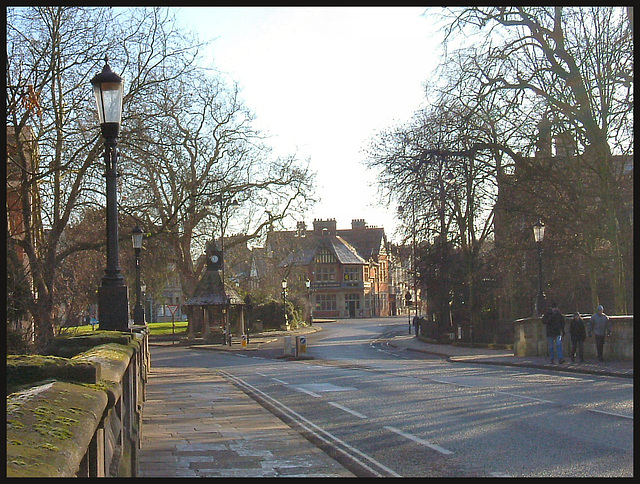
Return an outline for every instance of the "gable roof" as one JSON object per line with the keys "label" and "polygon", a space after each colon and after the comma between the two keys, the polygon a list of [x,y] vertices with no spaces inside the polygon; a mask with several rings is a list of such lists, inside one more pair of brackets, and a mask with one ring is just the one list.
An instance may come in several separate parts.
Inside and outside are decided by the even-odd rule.
{"label": "gable roof", "polygon": [[223,288],[221,276],[219,270],[206,270],[195,288],[193,296],[184,303],[184,305],[193,306],[231,305],[242,305],[244,302],[238,293],[231,287],[227,285]]}
{"label": "gable roof", "polygon": [[325,236],[309,235],[306,237],[297,239],[298,248],[290,252],[282,259],[278,265],[280,267],[285,267],[289,265],[310,265],[313,261],[315,257],[322,249],[326,249],[334,255],[340,264],[347,265],[362,265],[367,263],[348,242],[338,236]]}
{"label": "gable roof", "polygon": [[381,253],[386,253],[386,239],[383,228],[371,227],[367,227],[364,229],[346,229],[337,231],[338,235],[347,241],[352,246],[357,248],[358,253],[363,259],[368,260],[372,259],[376,260]]}

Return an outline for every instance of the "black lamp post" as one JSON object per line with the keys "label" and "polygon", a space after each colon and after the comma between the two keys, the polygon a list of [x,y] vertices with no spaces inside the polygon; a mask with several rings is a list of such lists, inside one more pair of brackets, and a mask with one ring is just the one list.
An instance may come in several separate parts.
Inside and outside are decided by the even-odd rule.
{"label": "black lamp post", "polygon": [[545,297],[543,289],[542,255],[542,243],[544,238],[545,228],[544,223],[540,219],[533,225],[534,239],[537,245],[539,269],[538,280],[538,292],[536,306],[536,312],[539,316],[543,314]]}
{"label": "black lamp post", "polygon": [[105,139],[105,150],[106,206],[107,264],[98,296],[98,307],[100,328],[111,330],[126,330],[129,326],[129,314],[128,289],[120,272],[118,257],[118,224],[117,201],[117,153],[116,146],[120,128],[121,120],[123,93],[123,79],[112,71],[105,56],[105,64],[103,70],[91,80],[96,101],[99,120],[101,127],[102,135]]}
{"label": "black lamp post", "polygon": [[283,279],[281,283],[282,289],[283,308],[284,312],[284,318],[285,328],[289,331],[289,327],[288,318],[286,305],[287,295],[287,280]]}
{"label": "black lamp post", "polygon": [[307,289],[308,300],[309,304],[309,308],[310,314],[309,313],[310,318],[309,325],[312,326],[313,324],[313,304],[311,298],[311,281],[307,278],[306,277],[305,284],[305,285]]}
{"label": "black lamp post", "polygon": [[145,325],[145,317],[141,299],[141,279],[140,256],[143,238],[143,230],[137,226],[132,230],[132,242],[135,254],[136,284],[136,301],[133,316],[134,324],[139,325]]}

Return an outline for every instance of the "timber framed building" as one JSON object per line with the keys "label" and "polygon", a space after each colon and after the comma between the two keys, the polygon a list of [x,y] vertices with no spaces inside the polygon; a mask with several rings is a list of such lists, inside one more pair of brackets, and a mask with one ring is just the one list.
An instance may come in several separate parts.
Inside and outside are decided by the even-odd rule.
{"label": "timber framed building", "polygon": [[266,255],[283,279],[298,284],[309,282],[309,298],[313,318],[349,318],[387,316],[391,314],[395,295],[391,294],[389,262],[389,247],[383,228],[368,227],[363,219],[353,220],[351,229],[338,230],[335,219],[321,220],[313,221],[313,230],[307,230],[304,222],[299,222],[295,231],[273,231],[268,234],[265,250]]}

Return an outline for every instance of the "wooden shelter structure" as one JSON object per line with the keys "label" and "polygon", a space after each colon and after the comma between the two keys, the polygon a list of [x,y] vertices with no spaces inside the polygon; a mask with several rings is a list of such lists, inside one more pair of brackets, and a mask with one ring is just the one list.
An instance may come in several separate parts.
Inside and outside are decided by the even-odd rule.
{"label": "wooden shelter structure", "polygon": [[206,251],[207,264],[205,272],[195,288],[194,293],[183,305],[189,321],[187,332],[188,339],[192,340],[199,336],[212,343],[223,343],[230,342],[229,335],[245,335],[245,326],[244,301],[236,291],[228,285],[223,283],[224,275],[224,267],[223,252],[216,249],[215,240],[208,244]]}

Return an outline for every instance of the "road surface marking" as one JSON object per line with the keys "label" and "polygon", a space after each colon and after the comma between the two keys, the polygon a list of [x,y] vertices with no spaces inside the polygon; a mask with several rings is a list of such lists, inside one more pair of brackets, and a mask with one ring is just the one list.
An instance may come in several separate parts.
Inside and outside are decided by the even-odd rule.
{"label": "road surface marking", "polygon": [[331,401],[327,403],[335,407],[353,415],[361,419],[367,419],[368,417],[354,410],[348,408],[337,403]]}
{"label": "road surface marking", "polygon": [[[303,428],[338,451],[345,455],[375,475],[381,477],[386,477],[378,471],[372,468],[352,454],[357,454],[358,456],[374,465],[385,472],[391,477],[402,477],[402,476],[363,452],[351,446],[334,435],[318,426],[282,403],[241,379],[230,374],[220,369],[219,372],[232,381],[243,387],[248,388],[252,392],[271,402],[274,405],[278,407],[281,412],[287,412],[290,418],[295,418],[296,422]],[[343,449],[335,445],[335,441],[351,452],[349,453]],[[324,437],[324,433],[328,438]]]}
{"label": "road surface marking", "polygon": [[530,400],[536,401],[539,402],[552,404],[556,404],[556,402],[537,398],[534,397],[530,397],[518,394],[511,393],[507,392],[495,391],[495,393],[503,395]]}
{"label": "road surface marking", "polygon": [[309,395],[316,398],[320,398],[320,395],[304,388],[300,387],[293,387],[294,389],[298,391]]}
{"label": "road surface marking", "polygon": [[388,426],[384,426],[384,428],[404,437],[421,444],[426,446],[434,450],[443,454],[448,455],[453,454],[453,452],[437,445],[408,433],[406,433],[394,427]]}
{"label": "road surface marking", "polygon": [[587,409],[588,411],[598,413],[604,414],[606,415],[619,417],[627,419],[633,420],[633,416],[631,416],[610,412],[594,409]]}
{"label": "road surface marking", "polygon": [[278,379],[274,377],[272,377],[272,381],[273,380],[284,385],[288,385],[288,383],[284,381]]}

